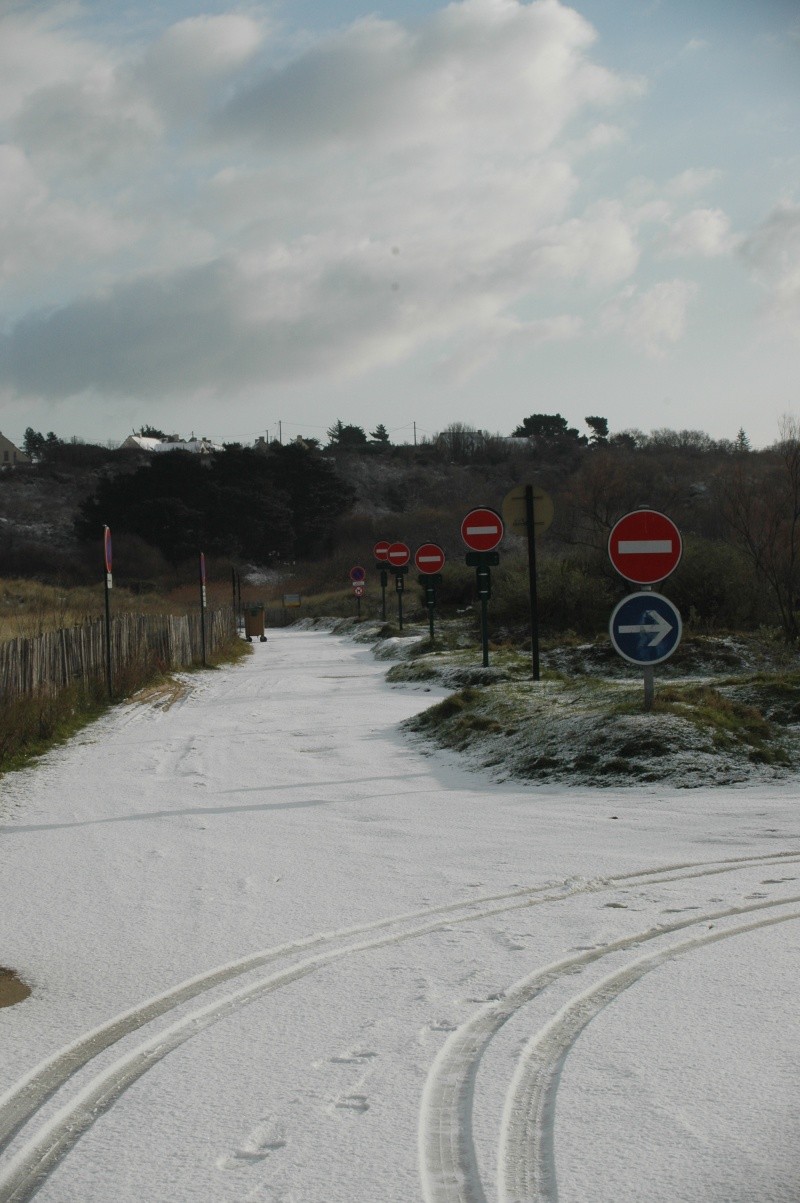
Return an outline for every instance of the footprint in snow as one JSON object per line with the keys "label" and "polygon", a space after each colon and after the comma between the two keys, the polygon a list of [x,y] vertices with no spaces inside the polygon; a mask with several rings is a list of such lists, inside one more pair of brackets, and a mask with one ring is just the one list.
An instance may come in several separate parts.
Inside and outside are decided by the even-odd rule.
{"label": "footprint in snow", "polygon": [[220,1170],[234,1170],[244,1165],[262,1161],[272,1153],[284,1147],[287,1143],[284,1127],[278,1120],[268,1119],[258,1124],[251,1130],[232,1154],[218,1158],[216,1164]]}
{"label": "footprint in snow", "polygon": [[354,1049],[330,1058],[331,1064],[363,1064],[368,1062],[378,1056],[377,1052],[369,1050]]}
{"label": "footprint in snow", "polygon": [[340,1095],[334,1105],[337,1110],[348,1110],[356,1113],[361,1114],[369,1110],[370,1105],[366,1096],[360,1094]]}

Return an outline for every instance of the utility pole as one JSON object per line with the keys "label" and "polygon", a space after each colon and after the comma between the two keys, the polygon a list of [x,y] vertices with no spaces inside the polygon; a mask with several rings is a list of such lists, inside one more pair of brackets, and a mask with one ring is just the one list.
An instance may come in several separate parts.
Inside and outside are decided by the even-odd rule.
{"label": "utility pole", "polygon": [[282,423],[280,419],[278,423],[279,431],[279,443],[282,447]]}
{"label": "utility pole", "polygon": [[413,425],[413,441],[414,447],[417,447],[416,423],[414,420]]}

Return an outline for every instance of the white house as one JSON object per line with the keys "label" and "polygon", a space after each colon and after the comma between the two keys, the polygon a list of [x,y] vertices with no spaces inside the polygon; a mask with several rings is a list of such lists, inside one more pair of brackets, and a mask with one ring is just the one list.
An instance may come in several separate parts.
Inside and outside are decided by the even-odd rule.
{"label": "white house", "polygon": [[223,446],[212,443],[209,439],[192,437],[187,440],[181,438],[177,435],[172,435],[164,439],[132,434],[120,445],[120,449],[136,449],[156,454],[169,451],[179,450],[202,455],[206,455],[223,450]]}

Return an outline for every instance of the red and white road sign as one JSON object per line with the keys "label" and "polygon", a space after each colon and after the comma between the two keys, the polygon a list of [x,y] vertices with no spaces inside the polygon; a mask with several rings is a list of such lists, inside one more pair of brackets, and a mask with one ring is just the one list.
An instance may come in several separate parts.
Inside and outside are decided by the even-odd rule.
{"label": "red and white road sign", "polygon": [[365,590],[364,585],[360,583],[353,583],[353,593],[355,597],[359,598],[364,596]]}
{"label": "red and white road sign", "polygon": [[397,567],[406,565],[409,561],[410,557],[410,551],[407,545],[399,542],[390,544],[386,558],[389,564]]}
{"label": "red and white road sign", "polygon": [[418,548],[415,553],[414,560],[417,570],[422,574],[435,574],[441,570],[445,562],[445,555],[440,546],[431,543],[427,543]]}
{"label": "red and white road sign", "polygon": [[111,575],[112,569],[112,544],[111,531],[109,527],[105,525],[104,530],[104,558],[106,573]]}
{"label": "red and white road sign", "polygon": [[363,583],[366,576],[366,570],[361,566],[355,566],[351,568],[349,575],[351,580],[355,583]]}
{"label": "red and white road sign", "polygon": [[499,514],[489,508],[476,508],[468,513],[461,525],[461,536],[467,547],[474,551],[482,552],[494,550],[502,540],[504,532],[503,522]]}
{"label": "red and white road sign", "polygon": [[645,585],[661,581],[671,574],[679,563],[682,552],[682,542],[680,534],[674,522],[662,513],[647,508],[629,513],[619,520],[611,531],[608,545],[609,555],[614,568],[626,579],[634,583]]}
{"label": "red and white road sign", "polygon": [[373,552],[375,559],[379,561],[387,560],[390,547],[390,543],[386,540],[382,540],[374,545]]}

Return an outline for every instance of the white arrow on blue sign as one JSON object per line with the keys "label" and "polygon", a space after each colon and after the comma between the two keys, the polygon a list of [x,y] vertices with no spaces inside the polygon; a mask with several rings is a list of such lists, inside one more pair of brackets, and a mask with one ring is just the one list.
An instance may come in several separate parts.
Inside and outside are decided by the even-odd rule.
{"label": "white arrow on blue sign", "polygon": [[650,665],[658,663],[671,656],[679,644],[682,633],[682,623],[680,613],[671,601],[662,595],[651,591],[643,591],[626,596],[615,608],[610,619],[609,630],[613,646],[623,658],[636,665]]}

